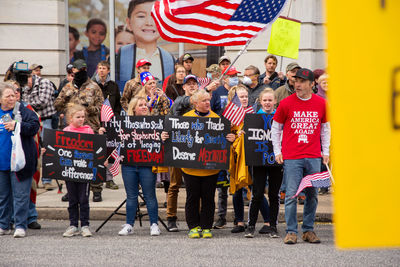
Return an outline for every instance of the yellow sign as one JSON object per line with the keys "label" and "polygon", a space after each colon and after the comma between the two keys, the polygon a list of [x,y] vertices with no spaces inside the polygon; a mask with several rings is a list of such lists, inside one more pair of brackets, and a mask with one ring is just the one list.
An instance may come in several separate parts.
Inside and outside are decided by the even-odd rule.
{"label": "yellow sign", "polygon": [[282,56],[290,58],[297,59],[298,57],[300,37],[300,30],[301,24],[299,21],[286,18],[280,17],[272,24],[271,31],[271,35],[267,51],[271,54]]}
{"label": "yellow sign", "polygon": [[400,246],[400,42],[400,31],[399,27],[400,1],[396,0],[326,0],[327,15],[328,71],[330,75],[328,98],[330,103],[330,117],[332,129],[332,149],[333,175],[336,181],[334,197],[334,213],[336,245],[341,248],[386,247]]}

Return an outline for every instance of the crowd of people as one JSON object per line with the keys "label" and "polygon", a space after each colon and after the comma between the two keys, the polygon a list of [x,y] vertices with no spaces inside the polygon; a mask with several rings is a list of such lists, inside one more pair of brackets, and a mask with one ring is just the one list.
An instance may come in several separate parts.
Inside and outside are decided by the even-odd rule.
{"label": "crowd of people", "polygon": [[[258,232],[277,239],[280,235],[277,229],[279,205],[285,204],[286,233],[284,239],[285,244],[297,243],[297,202],[304,204],[303,240],[312,243],[321,242],[314,231],[314,222],[317,205],[317,188],[307,187],[298,198],[293,198],[302,178],[307,175],[320,172],[329,161],[330,128],[326,115],[327,74],[322,70],[312,71],[293,62],[286,66],[286,73],[275,71],[279,60],[273,55],[269,55],[264,59],[265,69],[263,74],[255,65],[249,65],[242,72],[232,65],[229,57],[223,56],[205,69],[206,77],[198,77],[191,71],[196,58],[186,52],[177,60],[169,53],[157,46],[158,33],[151,32],[149,8],[153,1],[131,1],[128,9],[127,26],[117,28],[116,37],[118,46],[116,82],[110,79],[109,50],[103,44],[107,31],[106,23],[99,19],[91,19],[87,24],[85,33],[90,45],[76,51],[80,34],[70,26],[70,63],[66,66],[67,75],[58,88],[49,80],[41,77],[42,65],[32,64],[25,83],[14,78],[11,66],[4,83],[0,83],[0,149],[3,156],[0,160],[0,235],[10,234],[15,226],[14,237],[25,237],[27,228],[40,230],[36,210],[36,191],[40,176],[40,167],[37,163],[42,152],[43,128],[94,134],[106,134],[100,122],[100,109],[107,98],[114,113],[132,116],[167,115],[202,117],[220,117],[228,103],[237,98],[243,108],[252,107],[255,113],[273,117],[271,133],[277,166],[247,166],[245,162],[243,121],[240,125],[232,125],[230,133],[225,138],[231,143],[230,150],[231,156],[228,170],[212,170],[170,167],[164,168],[122,165],[122,177],[126,194],[126,222],[118,234],[124,237],[133,233],[140,185],[150,219],[150,234],[157,237],[161,232],[158,223],[158,203],[156,195],[156,182],[163,182],[166,195],[166,212],[168,231],[177,233],[177,205],[179,189],[184,185],[186,189],[185,217],[189,230],[188,237],[193,238],[213,238],[212,230],[226,227],[228,195],[232,195],[235,219],[232,233],[243,233],[246,238],[254,237],[258,213],[262,214],[264,224]],[[70,237],[80,234],[86,237],[92,236],[89,226],[89,187],[93,193],[93,201],[102,201],[102,183],[90,183],[66,182],[68,193],[61,198],[69,203],[70,225],[62,236]],[[27,160],[24,169],[17,171],[11,171],[12,136],[17,124],[20,124],[22,146]],[[107,166],[106,188],[118,189]],[[230,180],[230,187],[215,188],[219,177]],[[51,179],[42,176],[42,184],[46,190],[52,190]],[[244,213],[246,201],[250,201],[247,221]],[[218,192],[217,219],[214,223],[216,205],[214,198]],[[164,131],[161,136],[163,142],[169,138],[169,133]],[[111,154],[113,148],[108,148],[106,153]],[[111,166],[111,158],[104,165]],[[264,194],[268,186],[268,199]],[[326,187],[321,193],[328,192]]]}

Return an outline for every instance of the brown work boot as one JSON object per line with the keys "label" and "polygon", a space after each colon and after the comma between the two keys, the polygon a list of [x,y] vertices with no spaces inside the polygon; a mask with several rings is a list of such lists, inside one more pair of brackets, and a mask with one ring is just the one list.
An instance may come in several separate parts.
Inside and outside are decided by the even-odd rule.
{"label": "brown work boot", "polygon": [[308,231],[304,233],[303,232],[302,238],[305,242],[314,243],[318,243],[322,242],[320,240],[313,231]]}
{"label": "brown work boot", "polygon": [[297,235],[294,233],[287,233],[284,239],[284,243],[287,244],[296,244],[297,242]]}

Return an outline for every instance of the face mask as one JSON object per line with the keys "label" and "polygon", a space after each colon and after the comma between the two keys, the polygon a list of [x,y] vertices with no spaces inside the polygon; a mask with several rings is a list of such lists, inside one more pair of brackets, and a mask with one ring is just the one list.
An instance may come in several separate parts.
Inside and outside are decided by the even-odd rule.
{"label": "face mask", "polygon": [[88,79],[87,72],[86,70],[82,70],[74,74],[74,80],[73,80],[75,85],[79,87]]}
{"label": "face mask", "polygon": [[212,79],[212,74],[211,73],[207,73],[207,78]]}
{"label": "face mask", "polygon": [[252,81],[250,77],[246,76],[244,76],[243,80],[243,84],[249,86],[252,84]]}
{"label": "face mask", "polygon": [[233,77],[229,78],[229,86],[232,87],[238,85],[239,81],[239,78],[237,77]]}

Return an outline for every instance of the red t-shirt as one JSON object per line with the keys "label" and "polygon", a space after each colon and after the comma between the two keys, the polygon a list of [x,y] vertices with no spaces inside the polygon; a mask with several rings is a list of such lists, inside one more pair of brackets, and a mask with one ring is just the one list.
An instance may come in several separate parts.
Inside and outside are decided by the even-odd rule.
{"label": "red t-shirt", "polygon": [[298,98],[296,94],[293,94],[281,101],[275,114],[273,119],[277,122],[283,124],[282,151],[283,159],[317,158],[321,157],[321,123],[327,122],[326,115],[326,101],[321,97],[314,94],[313,93],[310,99],[305,101]]}

